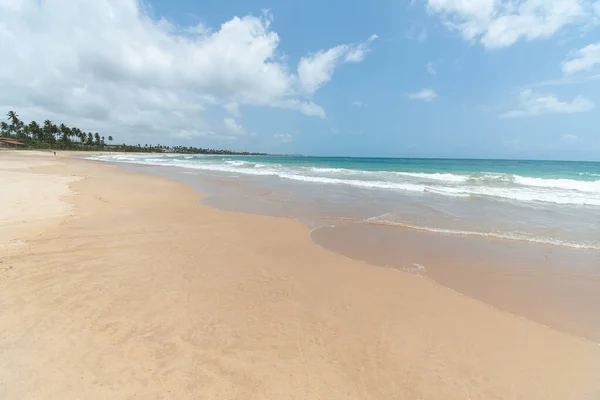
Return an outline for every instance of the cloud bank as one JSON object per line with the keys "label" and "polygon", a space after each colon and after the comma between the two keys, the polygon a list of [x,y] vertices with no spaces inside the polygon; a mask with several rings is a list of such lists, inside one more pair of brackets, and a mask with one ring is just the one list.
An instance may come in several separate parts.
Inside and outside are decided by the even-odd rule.
{"label": "cloud bank", "polygon": [[0,62],[0,109],[17,109],[23,118],[52,119],[78,125],[87,130],[97,130],[120,139],[134,138],[190,138],[209,135],[239,135],[238,123],[231,118],[213,128],[206,117],[207,108],[221,107],[233,117],[239,118],[245,105],[291,109],[309,116],[326,117],[325,110],[311,100],[315,92],[330,80],[339,64],[362,62],[371,49],[375,35],[360,43],[344,44],[316,52],[301,59],[296,73],[290,69],[279,49],[280,41],[278,34],[270,29],[272,15],[234,17],[215,29],[201,25],[182,27],[166,20],[151,18],[145,11],[145,6],[135,0],[0,0],[0,42],[2,46],[2,58]]}
{"label": "cloud bank", "polygon": [[588,98],[581,96],[577,96],[571,101],[561,101],[556,96],[549,94],[538,94],[529,89],[521,92],[519,98],[519,108],[500,115],[501,118],[512,118],[532,116],[537,116],[545,114],[569,114],[587,112],[595,108],[595,106]]}
{"label": "cloud bank", "polygon": [[554,35],[567,26],[578,26],[582,28],[590,28],[598,23],[600,15],[600,3],[594,0],[443,0],[426,0],[427,11],[431,14],[440,15],[447,27],[460,33],[463,38],[470,41],[477,41],[487,48],[497,48],[508,47],[523,39],[528,40],[545,39]]}

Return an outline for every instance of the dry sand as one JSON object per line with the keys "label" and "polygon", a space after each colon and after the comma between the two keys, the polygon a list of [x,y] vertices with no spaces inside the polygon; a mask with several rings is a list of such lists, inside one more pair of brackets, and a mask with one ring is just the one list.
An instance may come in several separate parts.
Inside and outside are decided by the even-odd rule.
{"label": "dry sand", "polygon": [[6,151],[0,151],[0,252],[7,251],[9,247],[22,246],[26,244],[20,237],[42,233],[44,223],[53,223],[55,218],[71,214],[72,205],[60,199],[70,193],[67,184],[77,179],[75,176],[55,175],[46,176],[29,172],[33,167],[41,168],[61,164],[51,153],[34,152],[35,157],[21,157],[25,155],[31,155],[31,152],[24,153],[19,157],[15,157],[14,153]]}
{"label": "dry sand", "polygon": [[0,259],[0,399],[509,399],[600,399],[600,346],[505,313],[410,274],[363,264],[313,246],[306,227],[289,220],[219,211],[197,204],[200,195],[186,186],[164,179],[123,172],[116,167],[95,162],[19,152],[0,152],[0,188],[2,241],[23,241],[23,246],[4,246]]}

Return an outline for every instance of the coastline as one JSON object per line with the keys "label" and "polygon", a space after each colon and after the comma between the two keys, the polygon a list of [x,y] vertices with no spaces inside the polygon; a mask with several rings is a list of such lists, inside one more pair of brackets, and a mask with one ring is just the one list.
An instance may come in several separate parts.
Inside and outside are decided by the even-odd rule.
{"label": "coastline", "polygon": [[[199,192],[211,194],[202,199],[201,203],[217,209],[260,215],[266,215],[296,220],[311,228],[311,240],[317,245],[354,259],[382,267],[409,272],[434,281],[444,286],[497,308],[559,330],[600,343],[600,315],[595,308],[600,301],[600,251],[592,249],[552,244],[545,237],[543,241],[516,240],[484,234],[472,235],[450,234],[389,224],[377,216],[384,210],[376,205],[381,193],[360,197],[350,209],[340,202],[328,202],[326,196],[311,198],[310,193],[320,193],[328,188],[290,182],[285,179],[270,180],[243,174],[214,174],[209,170],[195,171],[192,165],[170,166],[151,158],[150,164],[136,162],[136,157],[114,163],[126,171],[167,178],[189,185]],[[513,215],[505,220],[544,218],[543,213],[535,215]],[[399,204],[415,203],[414,199],[403,197],[400,191],[394,200]],[[429,208],[424,197],[415,201],[424,204],[426,212],[439,212],[435,207]],[[243,168],[249,164],[245,161],[224,161],[230,165]],[[343,192],[336,195],[346,201],[356,194],[352,192]],[[264,170],[265,164],[256,164],[259,173]],[[580,215],[571,225],[585,219]],[[487,212],[504,212],[501,208]]]}
{"label": "coastline", "polygon": [[[0,298],[5,307],[0,328],[0,397],[8,399],[35,398],[234,398],[394,398],[461,399],[465,398],[594,399],[600,394],[600,346],[498,310],[411,274],[374,267],[313,246],[306,227],[296,221],[217,210],[197,203],[202,195],[186,186],[167,179],[130,173],[108,164],[58,156],[53,164],[26,171],[13,169],[26,184],[32,175],[56,178],[53,188],[69,186],[75,193],[62,199],[71,205],[70,212],[57,215],[52,207],[46,219],[33,220],[13,238],[26,242],[27,251],[12,249],[3,257]],[[41,155],[2,152],[0,156],[0,180],[8,182],[2,162],[9,156],[38,166]],[[66,195],[61,189],[46,193],[38,204]]]}

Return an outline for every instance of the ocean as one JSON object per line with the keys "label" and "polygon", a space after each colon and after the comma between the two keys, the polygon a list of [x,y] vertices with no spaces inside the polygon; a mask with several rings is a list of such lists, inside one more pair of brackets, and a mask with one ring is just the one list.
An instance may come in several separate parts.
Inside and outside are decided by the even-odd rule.
{"label": "ocean", "polygon": [[[92,159],[112,162],[177,168],[187,183],[194,184],[194,176],[200,180],[209,178],[213,185],[200,187],[215,196],[206,203],[214,206],[242,211],[296,218],[314,227],[343,221],[363,224],[388,226],[458,236],[477,236],[590,250],[600,250],[600,162],[503,160],[414,159],[281,156],[201,156],[123,155],[100,155]],[[230,182],[225,191],[220,182]]]}

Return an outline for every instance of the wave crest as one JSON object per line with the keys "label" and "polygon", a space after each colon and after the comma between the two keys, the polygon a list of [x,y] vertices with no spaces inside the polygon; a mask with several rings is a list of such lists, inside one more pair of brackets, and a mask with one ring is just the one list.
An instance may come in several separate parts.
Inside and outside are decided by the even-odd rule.
{"label": "wave crest", "polygon": [[531,177],[505,173],[484,172],[472,174],[466,174],[443,172],[413,172],[340,168],[321,166],[308,166],[304,164],[285,164],[265,161],[262,163],[251,160],[224,159],[215,157],[159,156],[114,155],[89,157],[96,160],[166,166],[264,176],[274,176],[295,181],[327,185],[342,185],[360,188],[410,192],[451,197],[505,200],[521,202],[539,202],[571,205],[600,206],[600,180],[580,180],[561,178],[549,178]]}
{"label": "wave crest", "polygon": [[498,239],[522,241],[540,244],[543,244],[589,250],[600,250],[600,245],[592,243],[566,241],[550,237],[533,236],[529,234],[520,232],[496,232],[474,231],[455,229],[431,227],[417,225],[394,220],[392,213],[384,213],[384,214],[364,220],[363,223],[375,225],[383,225],[428,232],[444,234],[449,235],[485,237]]}

